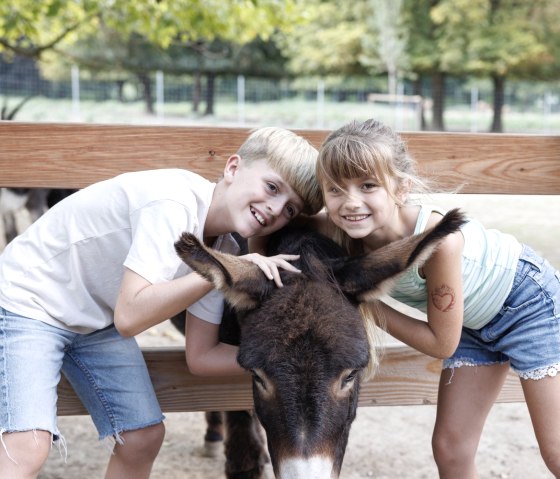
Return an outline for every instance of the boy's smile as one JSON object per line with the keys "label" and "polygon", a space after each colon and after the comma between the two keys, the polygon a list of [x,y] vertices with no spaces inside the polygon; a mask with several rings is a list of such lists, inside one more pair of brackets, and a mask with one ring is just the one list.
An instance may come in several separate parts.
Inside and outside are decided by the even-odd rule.
{"label": "boy's smile", "polygon": [[262,226],[266,226],[268,222],[267,219],[256,210],[255,211],[254,207],[250,207],[250,209],[253,214],[257,220]]}

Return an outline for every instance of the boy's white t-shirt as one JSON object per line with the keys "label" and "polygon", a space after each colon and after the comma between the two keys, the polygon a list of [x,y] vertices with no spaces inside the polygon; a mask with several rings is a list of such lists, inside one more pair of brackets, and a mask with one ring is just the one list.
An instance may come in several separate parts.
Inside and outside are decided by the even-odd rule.
{"label": "boy's white t-shirt", "polygon": [[[184,230],[193,233],[201,240],[208,211],[216,184],[194,173],[179,169],[162,169],[123,174],[111,179],[91,185],[57,204],[8,245],[0,256],[0,305],[7,310],[74,332],[87,333],[101,329],[113,323],[113,314],[125,266],[154,284],[168,281],[192,272],[175,253],[174,244]],[[214,289],[187,310],[194,315],[215,324],[220,324],[223,308],[223,295]],[[230,234],[219,238],[213,247],[238,255],[238,245]]]}

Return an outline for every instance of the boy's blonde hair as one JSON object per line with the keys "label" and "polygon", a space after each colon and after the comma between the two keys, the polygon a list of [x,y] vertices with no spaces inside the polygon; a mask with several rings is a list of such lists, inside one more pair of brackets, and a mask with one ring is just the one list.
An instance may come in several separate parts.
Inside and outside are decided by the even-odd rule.
{"label": "boy's blonde hair", "polygon": [[257,160],[266,160],[269,166],[279,173],[302,199],[304,203],[303,213],[310,215],[317,213],[323,206],[322,194],[319,183],[316,177],[316,167],[318,152],[306,139],[288,130],[275,127],[265,127],[253,131],[236,153],[248,164]]}

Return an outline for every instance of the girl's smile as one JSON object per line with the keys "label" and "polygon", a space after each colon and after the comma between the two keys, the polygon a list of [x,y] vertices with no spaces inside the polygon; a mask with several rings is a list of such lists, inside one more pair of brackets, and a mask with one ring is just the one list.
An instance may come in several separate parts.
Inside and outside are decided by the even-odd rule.
{"label": "girl's smile", "polygon": [[360,215],[349,215],[343,216],[344,219],[350,222],[360,222],[371,216],[372,215],[366,214],[362,214]]}
{"label": "girl's smile", "polygon": [[338,185],[323,184],[325,202],[329,216],[335,225],[342,229],[352,238],[359,239],[376,244],[388,242],[393,239],[395,229],[399,229],[396,223],[396,203],[386,189],[372,176],[356,178],[349,178],[341,180]]}

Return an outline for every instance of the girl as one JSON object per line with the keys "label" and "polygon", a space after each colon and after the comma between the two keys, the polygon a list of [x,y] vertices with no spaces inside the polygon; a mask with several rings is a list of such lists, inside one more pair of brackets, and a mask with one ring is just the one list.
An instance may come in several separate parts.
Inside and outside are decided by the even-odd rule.
{"label": "girl", "polygon": [[[511,236],[494,230],[487,230],[475,219],[467,221],[460,233],[449,236],[422,268],[408,272],[394,287],[391,297],[427,313],[427,321],[414,319],[384,304],[380,306],[386,329],[393,336],[421,352],[444,360],[440,381],[437,414],[432,443],[435,460],[441,478],[476,478],[475,456],[484,423],[511,366],[519,375],[542,456],[547,466],[556,477],[560,477],[560,379],[560,368],[560,273],[531,249]],[[374,120],[351,122],[331,134],[320,148],[317,173],[324,197],[327,214],[315,217],[319,229],[343,242],[352,253],[371,251],[398,239],[423,231],[440,221],[442,213],[438,208],[411,203],[409,194],[427,192],[426,183],[415,174],[415,163],[409,155],[401,138],[389,128]]]}

